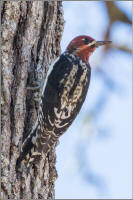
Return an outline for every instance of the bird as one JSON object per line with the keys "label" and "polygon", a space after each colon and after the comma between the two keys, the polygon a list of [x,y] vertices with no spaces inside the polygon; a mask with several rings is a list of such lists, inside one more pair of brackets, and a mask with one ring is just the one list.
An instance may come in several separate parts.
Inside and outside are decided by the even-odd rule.
{"label": "bird", "polygon": [[85,100],[88,89],[90,84],[91,72],[91,68],[89,63],[89,59],[91,55],[98,47],[103,45],[110,44],[112,41],[97,41],[91,37],[86,35],[81,35],[74,38],[68,45],[66,49],[51,65],[48,70],[44,84],[42,90],[38,116],[35,124],[32,130],[27,137],[23,143],[19,157],[18,157],[16,166],[20,169],[23,165],[28,166],[33,163],[41,159],[48,154],[48,153],[57,142],[61,135],[63,135],[70,126],[75,119],[79,112]]}

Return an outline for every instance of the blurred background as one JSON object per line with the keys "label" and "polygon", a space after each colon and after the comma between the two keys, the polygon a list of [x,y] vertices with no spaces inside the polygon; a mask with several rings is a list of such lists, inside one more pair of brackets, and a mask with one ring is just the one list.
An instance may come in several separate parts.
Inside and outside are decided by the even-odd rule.
{"label": "blurred background", "polygon": [[64,33],[61,41],[62,52],[64,51],[70,41],[75,37],[79,35],[88,35],[98,40],[112,40],[112,46],[108,45],[108,49],[103,47],[97,49],[91,57],[90,63],[92,70],[91,82],[85,102],[80,113],[73,124],[61,138],[60,143],[57,148],[57,163],[56,165],[59,177],[56,182],[56,199],[132,199],[132,135],[131,131],[132,125],[131,105],[132,97],[132,59],[131,55],[132,43],[132,29],[131,25],[132,15],[132,1],[112,1],[108,2],[100,1],[64,1],[63,4],[65,23]]}

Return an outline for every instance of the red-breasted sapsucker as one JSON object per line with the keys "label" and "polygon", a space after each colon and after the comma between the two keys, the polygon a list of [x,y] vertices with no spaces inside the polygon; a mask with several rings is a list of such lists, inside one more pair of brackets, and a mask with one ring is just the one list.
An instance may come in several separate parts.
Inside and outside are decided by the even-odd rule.
{"label": "red-breasted sapsucker", "polygon": [[109,44],[111,41],[97,41],[90,37],[85,35],[79,36],[73,39],[68,46],[65,52],[58,57],[55,61],[50,67],[46,77],[42,92],[40,106],[39,114],[35,125],[32,131],[23,143],[21,152],[19,157],[17,161],[17,166],[20,167],[24,164],[29,164],[41,157],[41,158],[48,153],[51,148],[55,145],[59,138],[67,129],[72,123],[79,112],[82,106],[86,96],[90,81],[91,69],[88,61],[90,56],[94,51],[98,47],[102,45]]}

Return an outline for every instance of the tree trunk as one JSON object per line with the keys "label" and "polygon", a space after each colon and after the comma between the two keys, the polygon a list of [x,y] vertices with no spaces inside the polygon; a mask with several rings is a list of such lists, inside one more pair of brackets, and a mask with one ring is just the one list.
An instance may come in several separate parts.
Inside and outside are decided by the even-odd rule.
{"label": "tree trunk", "polygon": [[62,1],[36,1],[32,2],[26,1],[6,1],[2,3],[2,83],[2,157],[2,199],[55,199],[54,188],[54,183],[57,176],[55,165],[56,158],[55,149],[52,149],[45,159],[39,163],[26,174],[23,172],[17,174],[15,170],[16,161],[20,153],[20,149],[23,141],[30,132],[37,118],[39,104],[36,96],[38,93],[34,90],[30,89],[36,81],[42,83],[42,80],[45,79],[46,73],[50,64],[60,53],[60,41],[62,34],[64,22],[63,18],[62,5]]}

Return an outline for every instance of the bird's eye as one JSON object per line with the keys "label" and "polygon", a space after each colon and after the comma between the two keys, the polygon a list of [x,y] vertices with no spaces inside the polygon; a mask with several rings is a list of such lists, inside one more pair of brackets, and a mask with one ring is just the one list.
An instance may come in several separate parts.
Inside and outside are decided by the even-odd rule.
{"label": "bird's eye", "polygon": [[86,43],[86,45],[90,43],[92,41],[90,39],[86,38],[83,39],[84,43],[85,45]]}

